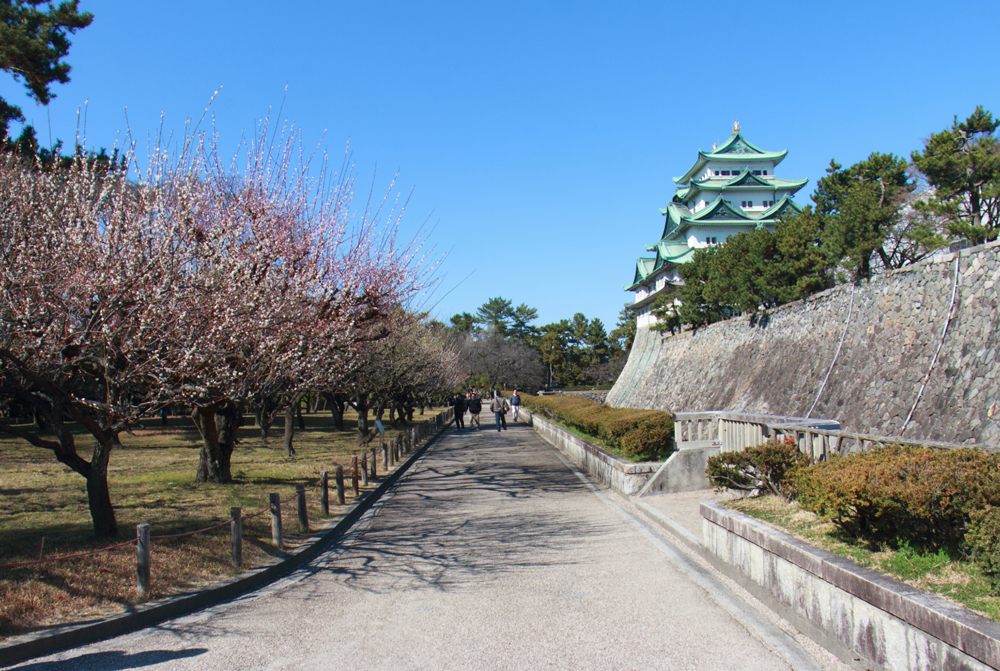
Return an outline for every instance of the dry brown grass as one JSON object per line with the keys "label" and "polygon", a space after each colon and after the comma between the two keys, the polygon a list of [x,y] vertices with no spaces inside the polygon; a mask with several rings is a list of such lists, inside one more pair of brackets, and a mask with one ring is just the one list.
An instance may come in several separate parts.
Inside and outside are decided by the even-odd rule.
{"label": "dry brown grass", "polygon": [[[334,430],[329,415],[306,415],[307,431],[295,433],[295,457],[285,457],[280,427],[266,444],[252,425],[241,429],[232,464],[234,485],[194,484],[200,436],[188,418],[171,418],[169,426],[160,427],[158,418],[146,428],[121,437],[125,449],[111,455],[109,483],[119,525],[119,542],[134,538],[137,523],[150,523],[153,537],[197,530],[228,519],[231,506],[242,506],[244,519],[243,569],[248,570],[279,560],[288,550],[306,542],[339,515],[333,476],[336,464],[344,466],[348,504],[353,502],[349,475],[352,456],[360,455],[353,416],[342,433]],[[51,453],[14,439],[0,438],[0,564],[68,555],[111,545],[94,541],[83,478],[55,460]],[[122,613],[140,601],[136,593],[135,544],[91,556],[0,570],[0,636],[11,636],[38,628]],[[152,540],[152,592],[146,601],[161,599],[229,578],[239,572],[230,565],[230,538],[228,525],[206,533],[174,539]],[[294,495],[295,484],[317,485],[321,470],[329,471],[331,516],[323,519],[318,488],[307,493],[311,533],[300,533],[293,499],[281,507],[287,550],[272,547],[269,513],[247,518],[250,514],[267,506],[269,493],[279,493],[283,501]],[[91,437],[79,433],[79,452],[86,456],[92,448]],[[415,416],[415,421],[430,420],[440,409]],[[399,432],[386,429],[390,438]]]}

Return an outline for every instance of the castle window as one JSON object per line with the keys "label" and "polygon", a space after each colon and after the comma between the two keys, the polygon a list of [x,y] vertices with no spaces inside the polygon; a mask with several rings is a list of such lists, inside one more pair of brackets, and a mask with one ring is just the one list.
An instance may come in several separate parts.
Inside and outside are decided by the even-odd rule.
{"label": "castle window", "polygon": [[757,169],[753,170],[752,169],[752,174],[755,175],[761,175],[761,170]]}
{"label": "castle window", "polygon": [[768,176],[768,172],[765,168],[763,171],[762,169],[762,175],[766,176],[767,174]]}
{"label": "castle window", "polygon": [[729,176],[730,175],[730,171],[728,170],[722,170],[721,173],[721,175],[725,176]]}

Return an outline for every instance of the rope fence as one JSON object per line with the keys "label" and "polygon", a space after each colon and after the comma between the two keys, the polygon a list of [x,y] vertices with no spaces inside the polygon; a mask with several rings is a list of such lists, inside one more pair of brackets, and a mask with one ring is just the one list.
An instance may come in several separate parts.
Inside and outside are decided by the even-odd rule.
{"label": "rope fence", "polygon": [[[306,493],[319,490],[322,515],[329,515],[329,480],[327,471],[322,471],[319,478],[311,484],[297,483],[293,494],[282,499],[278,493],[270,493],[268,504],[244,516],[241,506],[231,508],[229,518],[196,530],[171,534],[151,535],[149,523],[138,524],[136,538],[99,549],[64,555],[0,564],[0,570],[72,560],[100,554],[127,546],[137,545],[137,591],[142,598],[150,594],[151,572],[151,542],[192,536],[221,528],[228,525],[232,535],[232,565],[239,569],[242,564],[242,534],[243,522],[270,512],[272,524],[272,542],[280,549],[285,546],[281,520],[281,506],[293,501],[297,501],[299,525],[303,532],[309,532],[308,508],[306,504]],[[370,455],[366,445],[359,455],[353,455],[348,469],[335,464],[335,481],[338,505],[346,505],[345,472],[350,479],[354,497],[360,496],[359,477],[366,487],[369,482],[369,474],[372,479],[378,478],[377,467],[378,456],[382,456],[383,470],[387,474],[391,466],[400,461],[428,436],[438,433],[450,423],[450,409],[401,433],[387,442],[381,433],[380,447],[371,447]]]}

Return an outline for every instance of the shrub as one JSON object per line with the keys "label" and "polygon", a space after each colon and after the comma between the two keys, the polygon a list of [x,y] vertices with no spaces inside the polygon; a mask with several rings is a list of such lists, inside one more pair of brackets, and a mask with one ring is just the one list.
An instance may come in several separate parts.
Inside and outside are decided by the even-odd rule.
{"label": "shrub", "polygon": [[968,529],[965,536],[965,546],[971,558],[991,581],[995,588],[1000,587],[1000,509],[992,506],[987,506],[971,513]]}
{"label": "shrub", "polygon": [[924,548],[947,546],[956,547],[961,543],[970,514],[995,499],[995,477],[986,475],[997,468],[997,457],[971,448],[936,451],[929,448],[894,446],[883,446],[870,451],[838,458],[797,470],[792,476],[798,500],[803,507],[830,519],[847,535],[875,542],[886,541],[896,543],[907,541]]}
{"label": "shrub", "polygon": [[584,397],[574,396],[557,396],[537,397],[525,395],[523,403],[529,411],[599,439],[626,458],[634,460],[650,460],[666,458],[673,450],[674,423],[671,414],[662,411],[625,408],[614,408],[596,403]]}
{"label": "shrub", "polygon": [[674,432],[674,426],[671,416],[642,419],[633,429],[628,431],[621,437],[619,449],[626,458],[641,458],[645,459],[666,458],[673,450],[671,449]]}
{"label": "shrub", "polygon": [[808,465],[811,458],[799,451],[793,439],[789,437],[784,441],[770,440],[760,445],[749,447],[741,451],[729,451],[710,458],[707,463],[706,473],[716,490],[728,489],[747,492],[752,495],[773,494],[788,498],[790,489],[787,484],[786,477],[793,468]]}

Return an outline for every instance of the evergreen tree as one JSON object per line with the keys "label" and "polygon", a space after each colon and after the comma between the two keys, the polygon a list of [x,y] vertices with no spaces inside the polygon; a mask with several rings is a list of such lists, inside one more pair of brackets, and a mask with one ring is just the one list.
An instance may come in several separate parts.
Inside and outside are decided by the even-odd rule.
{"label": "evergreen tree", "polygon": [[623,308],[620,312],[616,326],[612,331],[610,335],[610,345],[613,353],[626,352],[630,350],[634,341],[637,329],[636,318],[635,314],[627,308]]}
{"label": "evergreen tree", "polygon": [[932,135],[926,142],[923,152],[913,151],[911,157],[917,169],[924,175],[935,194],[921,208],[946,219],[948,232],[977,244],[994,240],[1000,235],[1000,140],[997,135],[1000,120],[995,120],[990,112],[979,106],[965,121],[959,122],[956,115],[951,128]]}
{"label": "evergreen tree", "polygon": [[474,316],[467,312],[464,312],[453,315],[450,319],[452,329],[457,333],[470,333],[474,330],[476,322]]}
{"label": "evergreen tree", "polygon": [[498,333],[503,336],[507,336],[515,316],[515,312],[510,300],[495,296],[478,308],[474,318],[477,325],[487,330]]}
{"label": "evergreen tree", "polygon": [[[49,90],[52,83],[68,83],[70,66],[62,60],[68,54],[71,44],[67,35],[91,24],[93,16],[90,12],[78,12],[78,0],[66,0],[57,6],[37,0],[0,0],[0,68],[12,74],[16,80],[22,80],[31,97],[41,104],[48,104],[55,95]],[[0,97],[0,138],[6,137],[10,121],[23,121],[24,117],[19,107],[9,104]],[[44,4],[45,10],[37,9]]]}
{"label": "evergreen tree", "polygon": [[509,330],[509,336],[520,342],[529,343],[536,332],[536,329],[528,323],[537,319],[537,309],[528,307],[527,305],[522,303],[514,309]]}
{"label": "evergreen tree", "polygon": [[[832,160],[825,176],[820,180],[813,198],[816,205],[815,212],[824,219],[821,226],[820,242],[828,254],[846,265],[856,279],[870,279],[876,269],[875,262],[884,268],[894,268],[915,260],[900,252],[907,248],[896,245],[889,247],[886,242],[893,239],[892,232],[904,226],[903,211],[907,198],[914,190],[915,186],[904,160],[894,155],[876,152],[847,169]],[[913,236],[912,231],[903,236]]]}
{"label": "evergreen tree", "polygon": [[775,238],[779,261],[768,268],[768,281],[775,291],[779,303],[792,301],[832,287],[835,283],[834,269],[838,262],[830,256],[822,246],[820,237],[824,229],[824,218],[813,210],[811,206],[806,206],[801,212],[781,219],[776,225]]}
{"label": "evergreen tree", "polygon": [[670,319],[676,311],[676,318],[680,324],[687,324],[696,329],[723,319],[730,314],[726,306],[711,296],[711,291],[706,296],[706,288],[712,277],[715,259],[718,249],[717,245],[695,250],[691,261],[678,267],[678,273],[684,282],[673,295],[679,305],[672,301],[667,301],[652,310],[659,323],[653,326],[654,330],[669,330]]}

